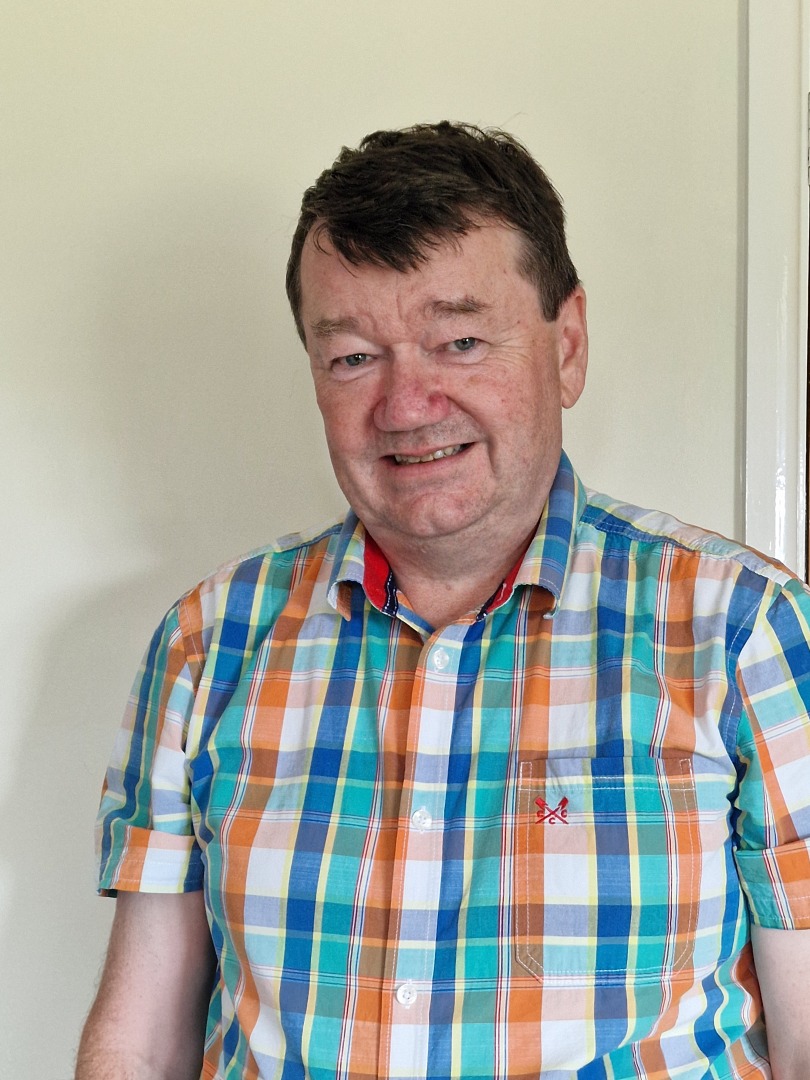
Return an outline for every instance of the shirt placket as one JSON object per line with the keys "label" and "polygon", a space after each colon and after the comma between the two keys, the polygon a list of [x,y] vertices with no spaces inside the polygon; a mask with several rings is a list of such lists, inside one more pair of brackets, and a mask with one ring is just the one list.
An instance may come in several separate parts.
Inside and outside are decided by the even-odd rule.
{"label": "shirt placket", "polygon": [[432,983],[442,882],[442,860],[445,806],[456,688],[464,626],[454,626],[429,638],[422,651],[414,683],[410,714],[406,768],[398,825],[402,857],[395,882],[396,896],[391,897],[396,915],[388,948],[395,952],[387,969],[394,973],[388,1039],[384,1039],[380,1075],[405,1078],[427,1076]]}

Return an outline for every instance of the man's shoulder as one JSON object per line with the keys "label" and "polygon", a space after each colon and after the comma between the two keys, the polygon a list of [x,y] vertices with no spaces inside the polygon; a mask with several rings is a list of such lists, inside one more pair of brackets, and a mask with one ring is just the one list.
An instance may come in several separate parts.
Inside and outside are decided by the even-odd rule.
{"label": "man's shoulder", "polygon": [[696,557],[727,564],[732,568],[745,569],[778,585],[783,585],[795,580],[795,575],[776,560],[726,536],[683,521],[672,515],[659,510],[640,507],[586,488],[587,502],[580,522],[585,529],[592,529],[638,553],[667,547],[674,552],[690,553]]}
{"label": "man's shoulder", "polygon": [[307,530],[296,531],[284,534],[267,544],[251,550],[223,563],[203,579],[203,582],[220,578],[226,579],[239,572],[242,568],[257,563],[284,566],[292,560],[312,554],[318,549],[325,549],[340,533],[344,524],[343,520],[326,522]]}
{"label": "man's shoulder", "polygon": [[325,553],[340,533],[343,526],[343,521],[332,521],[307,530],[293,532],[285,534],[265,545],[258,547],[222,563],[189,591],[219,587],[231,581],[245,578],[262,573],[279,574],[283,577],[296,562],[317,557],[321,553]]}
{"label": "man's shoulder", "polygon": [[174,606],[181,623],[193,630],[210,629],[215,622],[272,619],[274,614],[283,607],[296,585],[308,577],[327,578],[344,525],[342,521],[333,522],[305,531],[288,533],[269,543],[223,563],[183,594]]}

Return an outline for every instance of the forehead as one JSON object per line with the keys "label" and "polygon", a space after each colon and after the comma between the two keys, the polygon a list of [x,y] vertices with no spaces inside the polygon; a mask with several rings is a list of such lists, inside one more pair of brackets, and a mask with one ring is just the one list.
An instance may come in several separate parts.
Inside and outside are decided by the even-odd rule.
{"label": "forehead", "polygon": [[315,237],[311,231],[304,245],[301,262],[301,284],[302,314],[307,330],[317,323],[351,319],[383,311],[414,314],[440,318],[467,305],[470,311],[503,304],[507,298],[537,302],[535,289],[519,271],[523,240],[515,230],[499,224],[475,227],[463,236],[439,243],[418,268],[403,272],[370,264],[352,265],[340,256],[324,233]]}

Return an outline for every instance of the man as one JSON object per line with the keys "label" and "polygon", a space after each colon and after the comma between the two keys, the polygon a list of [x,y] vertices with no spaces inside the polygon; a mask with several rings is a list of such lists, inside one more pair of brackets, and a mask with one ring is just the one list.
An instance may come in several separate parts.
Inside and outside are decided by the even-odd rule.
{"label": "man", "polygon": [[305,195],[288,269],[288,294],[309,358],[334,470],[352,509],[344,522],[315,536],[297,536],[223,568],[179,601],[154,635],[110,768],[101,810],[101,889],[119,894],[107,966],[80,1048],[79,1078],[378,1077],[795,1078],[810,1076],[810,1039],[802,992],[810,923],[810,599],[800,582],[743,547],[669,519],[585,491],[561,449],[561,414],[583,391],[587,354],[585,298],[566,248],[562,207],[547,178],[523,148],[506,134],[444,123],[373,135],[342,155]]}

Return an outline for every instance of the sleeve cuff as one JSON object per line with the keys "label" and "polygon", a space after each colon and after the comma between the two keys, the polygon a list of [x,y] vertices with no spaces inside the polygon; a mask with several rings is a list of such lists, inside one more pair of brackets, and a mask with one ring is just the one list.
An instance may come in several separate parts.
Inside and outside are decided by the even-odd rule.
{"label": "sleeve cuff", "polygon": [[734,854],[742,888],[748,900],[752,921],[766,928],[787,929],[810,929],[810,841],[801,840],[776,848],[757,850],[736,850]]}
{"label": "sleeve cuff", "polygon": [[180,893],[196,891],[203,887],[203,872],[202,855],[194,836],[179,835],[127,825],[115,850],[100,867],[98,890],[102,895],[115,895],[118,890],[163,893]]}

